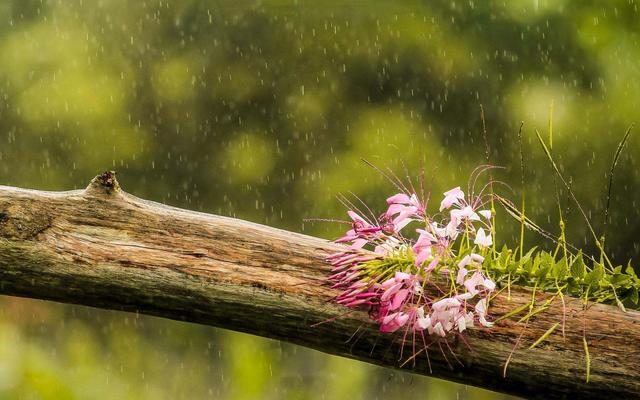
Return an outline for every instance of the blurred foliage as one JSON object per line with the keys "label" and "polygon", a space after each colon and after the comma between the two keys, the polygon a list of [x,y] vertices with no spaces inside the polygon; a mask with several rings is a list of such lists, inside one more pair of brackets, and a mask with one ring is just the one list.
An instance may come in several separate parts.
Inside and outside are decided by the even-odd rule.
{"label": "blurred foliage", "polygon": [[[523,120],[528,214],[551,232],[558,232],[556,198],[549,166],[535,138],[534,128],[546,133],[550,105],[554,102],[554,153],[598,232],[602,231],[608,168],[618,141],[637,114],[640,91],[639,11],[636,1],[515,0],[511,1],[317,1],[313,2],[169,0],[156,1],[8,0],[0,2],[0,183],[55,190],[83,187],[100,170],[117,169],[124,189],[139,196],[187,208],[233,216],[332,239],[342,227],[302,222],[305,217],[340,217],[344,211],[334,195],[352,190],[374,206],[394,189],[378,173],[360,163],[362,157],[402,173],[402,162],[415,172],[423,164],[434,195],[465,181],[473,167],[485,161],[479,106],[484,105],[492,163],[507,167],[495,177],[511,186],[504,193],[516,198],[521,191],[517,131]],[[144,317],[4,298],[0,323],[0,396],[14,398],[400,398],[414,392],[439,398],[492,398],[483,392],[327,356],[285,344],[222,331]],[[616,177],[606,245],[615,260],[622,262],[640,256],[640,173],[638,169],[640,142],[634,134],[622,155]],[[567,210],[568,240],[592,252],[584,222],[561,191],[562,207]],[[501,218],[498,241],[514,241],[518,226]],[[546,243],[531,233],[526,236],[530,245]]]}

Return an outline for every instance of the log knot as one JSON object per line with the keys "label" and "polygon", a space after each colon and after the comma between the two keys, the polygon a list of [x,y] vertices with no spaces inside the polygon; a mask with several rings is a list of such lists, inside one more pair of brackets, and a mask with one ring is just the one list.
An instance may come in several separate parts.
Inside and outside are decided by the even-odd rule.
{"label": "log knot", "polygon": [[104,193],[109,194],[116,193],[120,191],[120,186],[116,178],[116,171],[106,171],[101,174],[96,176],[91,182],[86,190],[95,194],[100,193]]}

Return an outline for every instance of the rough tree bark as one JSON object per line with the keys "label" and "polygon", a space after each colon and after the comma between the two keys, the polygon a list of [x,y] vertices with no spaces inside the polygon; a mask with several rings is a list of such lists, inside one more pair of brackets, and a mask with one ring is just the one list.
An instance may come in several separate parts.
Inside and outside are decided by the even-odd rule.
{"label": "rough tree bark", "polygon": [[[134,197],[121,190],[113,173],[107,172],[95,178],[85,190],[54,193],[0,186],[0,293],[142,313],[231,329],[291,342],[329,353],[390,367],[400,367],[397,338],[378,334],[375,326],[368,321],[365,311],[352,313],[329,323],[312,325],[345,314],[345,309],[328,301],[336,294],[322,284],[328,269],[323,257],[342,248],[324,240],[239,220],[174,208]],[[519,336],[524,349],[561,318],[562,310],[559,302],[530,320],[527,329],[512,320],[499,321],[493,329],[471,329],[467,336],[471,350],[460,340],[449,342],[460,363],[448,354],[450,365],[436,347],[430,353],[432,373],[424,356],[403,367],[414,372],[531,398],[640,398],[640,371],[635,364],[640,351],[639,312],[624,313],[612,306],[590,305],[585,311],[579,299],[568,299],[566,335],[554,334],[543,344],[532,350],[516,350],[504,378],[503,367]],[[491,313],[498,316],[529,301],[532,294],[524,289],[513,288],[510,301],[502,294],[492,303]],[[586,384],[583,327],[587,332],[591,361],[591,380]]]}

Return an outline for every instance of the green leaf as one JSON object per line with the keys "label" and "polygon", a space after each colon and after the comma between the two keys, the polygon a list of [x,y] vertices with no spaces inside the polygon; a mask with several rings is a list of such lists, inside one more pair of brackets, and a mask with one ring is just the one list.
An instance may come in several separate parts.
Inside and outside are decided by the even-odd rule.
{"label": "green leaf", "polygon": [[631,281],[631,279],[629,275],[620,273],[617,273],[610,276],[609,277],[609,281],[615,288],[623,286]]}
{"label": "green leaf", "polygon": [[638,305],[639,299],[640,295],[639,297],[638,289],[636,288],[632,288],[631,291],[629,298],[629,299],[633,304]]}
{"label": "green leaf", "polygon": [[568,265],[566,257],[562,257],[557,263],[555,263],[552,269],[551,274],[554,278],[561,282],[565,279],[568,269]]}
{"label": "green leaf", "polygon": [[516,262],[514,261],[510,261],[507,266],[506,268],[508,273],[515,273],[520,265]]}
{"label": "green leaf", "polygon": [[521,268],[522,272],[522,276],[523,275],[528,277],[531,273],[533,270],[533,266],[535,262],[536,264],[535,260],[538,260],[539,256],[540,255],[536,255],[535,258],[529,258],[524,264],[523,263]]}
{"label": "green leaf", "polygon": [[540,262],[537,271],[535,271],[535,276],[540,280],[538,281],[543,281],[555,263],[553,256],[550,253],[544,252],[541,255]]}
{"label": "green leaf", "polygon": [[498,264],[504,268],[508,265],[508,262],[512,253],[512,250],[510,249],[505,245],[504,245],[498,257]]}
{"label": "green leaf", "polygon": [[586,272],[586,266],[583,259],[582,253],[580,250],[572,262],[570,269],[571,275],[575,278],[582,278],[585,276]]}
{"label": "green leaf", "polygon": [[604,276],[605,270],[603,265],[599,263],[594,263],[593,270],[586,274],[584,278],[584,283],[590,286],[594,286],[602,281]]}
{"label": "green leaf", "polygon": [[532,255],[537,248],[537,246],[534,246],[521,258],[520,263],[523,264],[527,263],[532,257]]}
{"label": "green leaf", "polygon": [[634,268],[631,266],[631,262],[630,260],[625,270],[625,272],[635,280],[637,281],[638,279],[638,277],[636,273]]}

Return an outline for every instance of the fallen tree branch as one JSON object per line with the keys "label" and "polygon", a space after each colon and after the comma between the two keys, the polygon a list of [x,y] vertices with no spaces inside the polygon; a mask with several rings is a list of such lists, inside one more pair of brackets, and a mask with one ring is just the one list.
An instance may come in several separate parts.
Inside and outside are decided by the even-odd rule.
{"label": "fallen tree branch", "polygon": [[[329,301],[336,293],[322,285],[329,268],[323,257],[342,248],[324,240],[234,219],[178,209],[133,197],[120,189],[113,173],[107,172],[95,178],[85,190],[55,193],[0,186],[0,293],[142,313],[231,329],[299,344],[325,352],[390,367],[400,367],[398,338],[379,334],[364,312],[354,312],[326,323],[315,325],[344,314],[346,309]],[[467,336],[470,348],[461,341],[449,342],[462,364],[449,365],[439,350],[430,352],[432,374],[424,357],[418,357],[404,367],[414,372],[531,398],[640,398],[640,371],[635,364],[640,351],[640,313],[633,311],[624,313],[612,306],[591,305],[585,309],[579,299],[566,299],[566,336],[554,334],[531,350],[524,350],[562,319],[563,307],[555,301],[548,310],[533,317],[526,324],[504,319],[491,329],[471,329]],[[531,292],[512,287],[510,300],[500,294],[492,303],[492,315],[499,316],[531,301]],[[586,383],[583,331],[586,327],[591,365],[590,383]],[[504,364],[518,339],[523,345],[513,355],[505,378],[503,374]],[[539,293],[538,300],[543,301],[548,295]]]}

